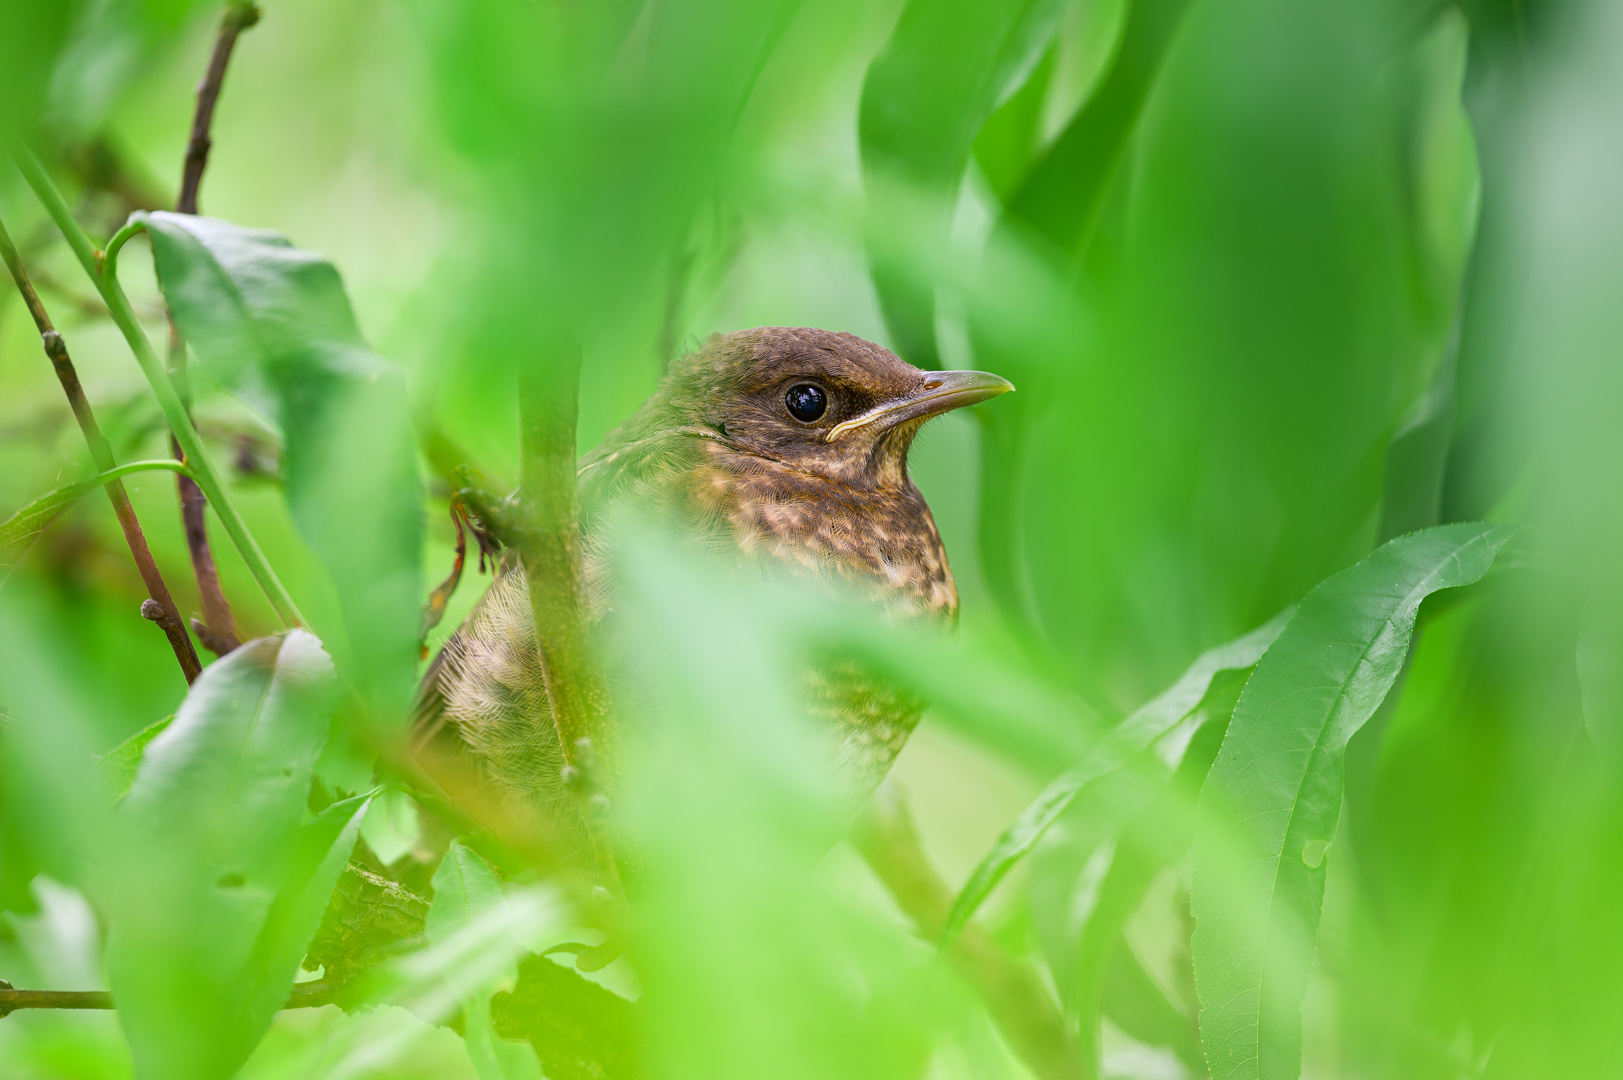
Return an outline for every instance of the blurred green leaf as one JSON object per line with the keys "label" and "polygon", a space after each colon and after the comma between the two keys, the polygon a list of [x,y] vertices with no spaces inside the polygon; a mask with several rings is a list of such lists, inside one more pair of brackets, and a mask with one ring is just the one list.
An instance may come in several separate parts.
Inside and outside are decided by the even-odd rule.
{"label": "blurred green leaf", "polygon": [[250,1014],[272,1015],[287,1000],[288,990],[334,892],[335,885],[354,850],[363,819],[376,792],[370,792],[333,803],[299,828],[295,850],[283,885],[271,907],[245,969],[247,988],[243,1010]]}
{"label": "blurred green leaf", "polygon": [[433,878],[434,898],[425,922],[425,930],[430,940],[440,944],[501,903],[502,891],[495,874],[480,856],[464,844],[457,842],[451,845]]}
{"label": "blurred green leaf", "polygon": [[1175,684],[1125,719],[1090,752],[1088,758],[1049,784],[1033,803],[1004,831],[990,852],[983,858],[954,901],[940,936],[943,943],[952,941],[999,882],[1036,843],[1086,786],[1120,769],[1193,712],[1201,703],[1214,679],[1220,672],[1252,667],[1266,651],[1294,613],[1289,608],[1264,625],[1235,640],[1204,652]]}
{"label": "blurred green leaf", "polygon": [[80,497],[97,486],[96,481],[85,481],[51,491],[30,503],[0,525],[0,587],[4,584],[18,564],[44,531],[77,502]]}
{"label": "blurred green leaf", "polygon": [[1090,238],[1149,95],[1189,4],[1189,0],[1134,0],[1129,4],[1118,50],[1103,81],[1007,202],[1007,217],[1040,236],[1068,255],[1079,256]]}
{"label": "blurred green leaf", "polygon": [[[503,903],[502,887],[489,865],[474,850],[456,841],[443,858],[433,880],[434,900],[424,925],[430,941],[442,945],[458,933],[466,930]],[[494,981],[467,996],[463,1006],[464,1040],[469,1058],[481,1080],[539,1080],[541,1073],[535,1051],[528,1045],[511,1043],[497,1037],[491,1015]]]}
{"label": "blurred green leaf", "polygon": [[140,1076],[176,1080],[228,1076],[245,1059],[286,997],[300,957],[346,856],[342,839],[353,837],[362,803],[338,803],[304,830],[300,828],[316,759],[326,741],[334,697],[331,664],[315,637],[297,630],[248,643],[208,668],[192,687],[173,723],[148,745],[133,785],[119,809],[128,847],[120,859],[118,899],[112,908],[107,960],[110,981]]}
{"label": "blurred green leaf", "polygon": [[22,508],[0,525],[0,588],[4,585],[17,565],[42,534],[86,493],[107,482],[136,472],[158,469],[179,471],[182,467],[175,461],[140,461],[118,466],[95,478],[62,487],[46,493]]}
{"label": "blurred green leaf", "polygon": [[[895,214],[899,205],[921,198],[927,205],[919,239],[926,245],[943,243],[960,182],[978,133],[1016,77],[1031,63],[1050,35],[1061,5],[1055,0],[909,0],[884,51],[871,63],[863,86],[859,132],[871,212],[878,220]],[[935,282],[917,273],[918,259],[888,251],[877,229],[870,239],[870,262],[881,305],[901,356],[920,367],[939,367],[935,333]]]}
{"label": "blurred green leaf", "polygon": [[345,637],[336,651],[342,672],[361,699],[377,734],[396,733],[415,685],[422,592],[422,492],[402,373],[370,351],[362,338],[337,270],[323,257],[295,248],[277,234],[188,214],[146,214],[160,287],[177,325],[214,377],[280,422],[286,445],[287,500],[300,530],[330,574],[342,604]]}
{"label": "blurred green leaf", "polygon": [[1327,850],[1340,814],[1345,743],[1379,706],[1399,673],[1421,601],[1437,590],[1472,584],[1485,574],[1513,531],[1503,526],[1464,524],[1435,528],[1393,540],[1353,567],[1316,586],[1258,664],[1235,709],[1223,746],[1201,793],[1197,822],[1193,908],[1197,922],[1192,951],[1201,1003],[1201,1036],[1214,1080],[1295,1077],[1300,1067],[1301,1039],[1299,1007],[1306,985],[1323,896]]}

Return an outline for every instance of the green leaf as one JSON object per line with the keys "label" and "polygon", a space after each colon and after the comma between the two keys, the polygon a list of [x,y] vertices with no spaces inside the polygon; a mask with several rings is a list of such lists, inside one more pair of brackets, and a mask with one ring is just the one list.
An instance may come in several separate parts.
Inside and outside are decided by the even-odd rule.
{"label": "green leaf", "polygon": [[335,648],[341,670],[367,707],[369,719],[384,726],[401,722],[415,685],[422,584],[422,494],[402,372],[373,353],[364,342],[337,271],[324,257],[295,248],[279,235],[208,218],[166,213],[146,214],[159,282],[174,320],[203,365],[219,381],[280,422],[286,446],[287,498],[300,531],[330,573],[342,607],[346,642]]}
{"label": "green leaf", "polygon": [[1008,216],[1051,241],[1062,251],[1080,255],[1091,236],[1148,97],[1191,0],[1137,0],[1128,6],[1125,27],[1114,59],[1104,79],[1008,202]]}
{"label": "green leaf", "polygon": [[315,762],[326,741],[335,692],[331,664],[317,639],[297,629],[285,635],[251,641],[204,671],[169,727],[151,741],[119,813],[124,843],[107,949],[108,974],[139,1076],[169,1080],[213,1078],[232,1074],[261,1037],[291,985],[300,952],[326,901],[319,884],[329,878],[333,850],[355,823],[340,808],[300,835]]}
{"label": "green leaf", "polygon": [[53,490],[30,503],[0,525],[0,585],[4,584],[18,564],[41,535],[87,492],[97,486],[96,481],[84,481]]}
{"label": "green leaf", "polygon": [[[470,848],[459,842],[453,843],[433,877],[434,901],[427,918],[425,930],[431,942],[440,946],[502,904],[503,895],[499,881],[488,864]],[[530,1046],[502,1040],[495,1034],[491,1013],[493,982],[465,998],[463,1006],[465,1048],[480,1080],[540,1080],[540,1064]]]}
{"label": "green leaf", "polygon": [[273,1014],[284,1002],[308,946],[315,935],[355,845],[374,791],[334,803],[300,828],[293,860],[285,883],[272,906],[244,972],[243,1012],[248,1015]]}
{"label": "green leaf", "polygon": [[1289,609],[1250,633],[1203,653],[1171,687],[1134,712],[1109,733],[1082,763],[1056,778],[1006,830],[976,868],[954,901],[940,936],[943,944],[952,941],[1006,874],[1038,841],[1086,786],[1119,769],[1199,707],[1215,677],[1223,671],[1247,668],[1258,662],[1292,614]]}
{"label": "green leaf", "polygon": [[[932,221],[926,231],[942,239],[977,134],[1007,89],[1049,37],[1060,6],[1052,0],[1013,0],[994,4],[977,0],[909,0],[886,47],[870,66],[864,84],[860,109],[859,134],[869,200],[875,221],[893,218],[912,200],[924,199]],[[876,231],[869,249],[884,315],[903,357],[923,367],[939,366],[934,338],[934,284],[909,268],[924,260],[898,257]]]}
{"label": "green leaf", "polygon": [[21,509],[0,525],[0,587],[4,584],[17,565],[41,535],[82,496],[100,485],[135,472],[157,469],[185,471],[181,463],[170,460],[132,462],[109,470],[92,479],[68,485],[48,492]]}
{"label": "green leaf", "polygon": [[431,942],[438,944],[447,941],[457,932],[471,926],[476,919],[499,905],[503,896],[500,884],[493,871],[481,857],[465,844],[458,842],[452,844],[433,877],[434,899],[425,923],[425,931]]}
{"label": "green leaf", "polygon": [[1296,1077],[1301,1064],[1300,1002],[1306,988],[1323,896],[1326,849],[1335,832],[1342,799],[1344,753],[1347,741],[1381,704],[1403,664],[1421,601],[1437,590],[1472,584],[1483,576],[1513,532],[1506,527],[1471,523],[1430,529],[1393,540],[1357,564],[1315,586],[1256,668],[1236,707],[1226,738],[1200,795],[1195,846],[1193,959],[1200,1001],[1202,1041],[1214,1080]]}
{"label": "green leaf", "polygon": [[147,746],[172,723],[175,717],[171,714],[156,721],[130,736],[117,746],[98,758],[109,778],[116,796],[121,797],[128,792],[134,780]]}

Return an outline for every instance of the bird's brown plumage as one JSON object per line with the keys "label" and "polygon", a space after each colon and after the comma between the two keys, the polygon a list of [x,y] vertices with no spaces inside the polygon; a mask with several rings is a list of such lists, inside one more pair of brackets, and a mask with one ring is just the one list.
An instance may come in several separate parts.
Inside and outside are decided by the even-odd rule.
{"label": "bird's brown plumage", "polygon": [[[856,585],[897,613],[951,620],[956,615],[957,595],[941,538],[924,499],[907,475],[906,454],[919,427],[933,415],[1011,389],[1002,379],[974,372],[924,372],[855,335],[804,328],[762,328],[714,335],[699,349],[677,360],[655,394],[580,463],[583,546],[588,600],[600,612],[608,589],[606,510],[625,498],[667,515],[717,550],[814,579]],[[500,802],[544,818],[567,846],[580,840],[572,799],[558,779],[563,760],[548,710],[523,573],[511,558],[463,625],[447,642],[425,677],[418,721],[424,744],[469,763]],[[922,705],[848,664],[812,672],[808,689],[813,711],[828,720],[852,786],[866,790],[881,777],[917,722]],[[788,397],[799,393],[798,403],[823,401],[823,410],[812,420],[794,414]]]}

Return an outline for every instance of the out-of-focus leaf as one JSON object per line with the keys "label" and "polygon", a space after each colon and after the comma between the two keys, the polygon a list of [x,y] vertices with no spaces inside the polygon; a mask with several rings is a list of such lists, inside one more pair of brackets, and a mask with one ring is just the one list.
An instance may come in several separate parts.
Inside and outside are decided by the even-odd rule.
{"label": "out-of-focus leaf", "polygon": [[[1010,84],[1048,38],[1060,6],[1052,0],[1013,0],[1004,4],[979,0],[911,0],[904,9],[886,48],[869,67],[862,94],[859,133],[872,213],[881,218],[896,214],[897,206],[920,198],[927,204],[923,225],[928,239],[940,243],[976,136]],[[902,356],[922,367],[939,367],[935,340],[934,281],[922,279],[915,269],[920,259],[895,257],[884,240],[869,246],[874,278],[886,319]]]}
{"label": "out-of-focus leaf", "polygon": [[44,531],[64,514],[83,495],[97,486],[97,481],[84,481],[53,490],[30,503],[0,525],[0,587],[10,578],[11,573]]}
{"label": "out-of-focus leaf", "polygon": [[280,422],[286,445],[287,499],[299,528],[330,574],[342,604],[347,647],[335,648],[341,668],[383,735],[402,720],[415,682],[421,598],[422,495],[402,373],[365,346],[337,270],[321,256],[295,248],[279,235],[189,214],[146,214],[158,278],[173,317],[191,347],[223,385],[241,393]]}
{"label": "out-of-focus leaf", "polygon": [[1121,832],[1095,897],[1077,932],[1074,959],[1064,990],[1074,1001],[1084,1045],[1097,1046],[1099,1016],[1106,1015],[1131,1036],[1147,1044],[1169,1046],[1191,1071],[1200,1072],[1204,1063],[1193,1013],[1193,986],[1188,986],[1190,1011],[1187,1018],[1144,973],[1122,931],[1141,905],[1158,874],[1187,850],[1193,834],[1194,811],[1198,792],[1218,751],[1237,697],[1249,672],[1241,670],[1216,681],[1202,711],[1209,717],[1192,736],[1174,773],[1161,787],[1147,807]]}
{"label": "out-of-focus leaf", "polygon": [[95,131],[126,86],[145,73],[165,44],[173,45],[194,10],[218,6],[203,0],[99,0],[81,5],[51,79],[49,88],[51,120],[78,133]]}
{"label": "out-of-focus leaf", "polygon": [[300,833],[314,765],[325,743],[334,699],[332,667],[318,640],[297,629],[282,636],[251,641],[206,670],[193,686],[172,724],[149,744],[132,786],[119,809],[129,845],[119,867],[120,889],[111,917],[107,957],[109,978],[140,1076],[172,1080],[212,1078],[233,1073],[264,1032],[291,985],[299,957],[326,901],[319,884],[332,881],[343,864],[342,842],[359,818],[354,803],[340,804]]}
{"label": "out-of-focus leaf", "polygon": [[464,844],[453,843],[433,877],[434,899],[425,921],[425,930],[430,940],[440,944],[502,902],[502,891],[495,874],[479,855]]}
{"label": "out-of-focus leaf", "polygon": [[71,672],[42,633],[39,609],[14,592],[0,601],[0,815],[5,818],[6,867],[0,879],[23,907],[32,907],[32,900],[18,895],[34,872],[43,872],[106,903],[106,864],[109,853],[117,849],[119,830],[109,811],[113,800],[107,776],[94,763],[95,736],[89,711]]}
{"label": "out-of-focus leaf", "polygon": [[0,0],[0,69],[7,71],[7,93],[0,96],[0,134],[7,134],[31,118],[42,102],[55,60],[68,38],[76,18],[88,5],[83,0],[44,4],[28,0]]}
{"label": "out-of-focus leaf", "polygon": [[159,719],[131,736],[98,759],[107,773],[117,796],[121,797],[128,792],[134,780],[147,746],[173,722],[175,716],[171,715]]}
{"label": "out-of-focus leaf", "polygon": [[[642,1074],[639,1064],[642,1039],[638,1023],[638,1006],[545,957],[535,956],[520,963],[514,991],[496,994],[487,1006],[496,1034],[505,1038],[529,1040],[551,1080],[628,1080]],[[504,1061],[503,1072],[497,1080],[520,1080],[521,1074]],[[506,1050],[497,1042],[498,1051]]]}
{"label": "out-of-focus leaf", "polygon": [[1136,0],[1129,6],[1118,52],[1105,79],[1009,201],[1007,215],[1043,237],[1065,253],[1079,254],[1090,236],[1167,51],[1189,5],[1189,0]]}
{"label": "out-of-focus leaf", "polygon": [[[424,927],[431,942],[442,945],[500,907],[504,899],[500,884],[490,866],[472,849],[461,843],[452,843],[433,878],[434,900]],[[491,985],[481,986],[466,997],[463,1005],[464,1039],[469,1058],[481,1080],[538,1080],[541,1074],[536,1049],[498,1039],[492,1020]]]}
{"label": "out-of-focus leaf", "polygon": [[105,483],[136,472],[154,469],[177,470],[177,462],[165,460],[132,462],[114,468],[92,479],[64,486],[46,493],[24,507],[0,525],[0,587],[4,586],[16,566],[42,534],[84,494]]}
{"label": "out-of-focus leaf", "polygon": [[1214,1080],[1295,1077],[1300,1067],[1300,1003],[1306,984],[1323,896],[1326,853],[1340,813],[1345,743],[1380,705],[1403,663],[1421,602],[1434,591],[1470,584],[1484,576],[1513,531],[1501,526],[1465,524],[1440,527],[1393,540],[1362,561],[1316,586],[1259,663],[1237,705],[1222,748],[1201,792],[1197,822],[1193,908],[1197,923],[1192,950],[1200,999],[1202,1041]]}
{"label": "out-of-focus leaf", "polygon": [[245,1012],[272,1014],[282,1005],[308,945],[317,930],[336,883],[354,849],[363,820],[374,793],[367,793],[333,803],[300,828],[296,847],[286,881],[272,905],[245,970],[247,985]]}
{"label": "out-of-focus leaf", "polygon": [[1244,636],[1203,653],[1175,684],[1122,721],[1081,763],[1053,781],[1007,829],[977,867],[955,899],[941,934],[943,944],[952,940],[1006,874],[1035,844],[1087,785],[1119,769],[1190,714],[1199,705],[1219,672],[1252,667],[1266,651],[1293,614],[1289,609]]}

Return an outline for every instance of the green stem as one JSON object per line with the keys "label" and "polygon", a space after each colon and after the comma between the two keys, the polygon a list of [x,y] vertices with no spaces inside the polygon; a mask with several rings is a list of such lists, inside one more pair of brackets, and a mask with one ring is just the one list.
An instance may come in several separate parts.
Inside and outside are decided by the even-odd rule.
{"label": "green stem", "polygon": [[[63,197],[30,150],[19,142],[12,147],[12,156],[26,180],[71,247],[107,305],[112,316],[135,355],[186,458],[191,474],[208,499],[250,570],[285,626],[301,626],[307,624],[271,567],[228,494],[227,489],[175,389],[114,277],[101,274],[97,250],[74,218]],[[133,231],[128,225],[118,235],[126,240]]]}
{"label": "green stem", "polygon": [[112,236],[96,261],[99,275],[111,281],[117,281],[117,260],[119,252],[127,241],[135,235],[147,230],[144,214],[137,212]]}
{"label": "green stem", "polygon": [[148,459],[125,463],[103,472],[92,478],[93,482],[104,484],[131,474],[143,471],[162,470],[171,471],[190,476],[191,472],[184,463],[173,459]]}

